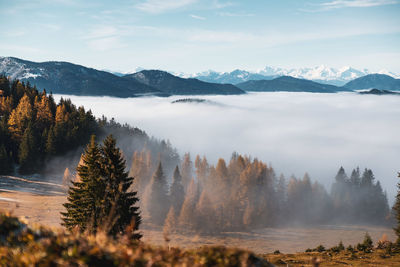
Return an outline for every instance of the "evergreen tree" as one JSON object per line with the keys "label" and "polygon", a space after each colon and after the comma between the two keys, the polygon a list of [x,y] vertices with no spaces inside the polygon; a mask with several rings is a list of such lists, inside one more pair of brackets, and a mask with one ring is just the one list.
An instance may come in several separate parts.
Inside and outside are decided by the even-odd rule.
{"label": "evergreen tree", "polygon": [[63,222],[61,223],[68,229],[72,229],[77,226],[80,231],[84,231],[86,230],[91,233],[96,233],[97,229],[102,223],[104,218],[104,214],[103,210],[105,198],[106,185],[102,176],[101,164],[102,159],[100,150],[95,140],[95,136],[93,135],[82,156],[83,164],[80,164],[76,169],[81,181],[73,182],[68,192],[67,203],[63,204],[67,211],[61,213]]}
{"label": "evergreen tree", "polygon": [[4,145],[2,144],[0,144],[0,174],[8,174],[12,170],[11,166],[12,167],[11,161]]}
{"label": "evergreen tree", "polygon": [[[128,174],[125,170],[126,166],[126,161],[124,160],[120,149],[116,147],[116,141],[110,134],[104,141],[101,148],[102,158],[102,170],[105,181],[107,185],[105,199],[105,206],[103,212],[105,216],[110,216],[114,215],[117,219],[109,220],[108,230],[111,235],[114,235],[125,232],[127,226],[131,225],[132,222],[134,227],[132,230],[134,231],[138,230],[141,220],[139,209],[136,205],[139,199],[137,197],[137,192],[134,191],[128,192],[133,182],[134,178],[128,176]],[[142,236],[138,233],[129,233],[138,239]]]}
{"label": "evergreen tree", "polygon": [[45,145],[45,151],[48,156],[54,155],[56,151],[56,145],[54,132],[53,127],[51,127],[48,132]]}
{"label": "evergreen tree", "polygon": [[206,191],[204,190],[201,194],[198,202],[195,209],[196,212],[196,216],[195,221],[197,230],[204,233],[210,233],[215,231],[216,220],[215,215],[214,209],[213,209],[211,201],[208,196]]}
{"label": "evergreen tree", "polygon": [[21,142],[19,149],[19,162],[20,166],[19,171],[22,174],[26,174],[35,172],[36,169],[37,171],[37,155],[35,139],[33,133],[32,125],[30,124],[29,124],[25,131],[23,136]]}
{"label": "evergreen tree", "polygon": [[182,173],[181,171],[182,177],[182,184],[185,190],[185,193],[192,179],[193,168],[193,164],[190,158],[190,154],[188,153],[186,153],[183,158],[182,165],[181,163],[181,167]]}
{"label": "evergreen tree", "polygon": [[[398,182],[397,187],[398,188],[395,203],[393,209],[395,213],[397,223],[395,228],[394,229],[397,238],[396,242],[398,247],[400,247],[400,182]],[[400,178],[400,173],[398,173],[398,177]]]}
{"label": "evergreen tree", "polygon": [[147,201],[147,208],[150,215],[151,222],[161,225],[163,224],[167,213],[169,208],[168,190],[165,176],[163,172],[162,166],[160,162],[155,172],[149,185],[149,193]]}
{"label": "evergreen tree", "polygon": [[184,193],[185,195],[184,189],[182,183],[182,178],[179,171],[179,167],[177,165],[176,167],[173,176],[173,181],[170,190],[170,198],[171,204],[174,208],[175,212],[179,213],[181,209],[184,199]]}
{"label": "evergreen tree", "polygon": [[173,206],[171,206],[169,211],[167,215],[164,223],[163,230],[164,235],[167,235],[176,232],[177,227],[176,214],[176,213]]}
{"label": "evergreen tree", "polygon": [[195,211],[196,204],[198,197],[198,186],[194,180],[193,178],[187,190],[185,197],[185,199],[182,206],[179,217],[179,225],[184,228],[187,229],[191,230],[195,228],[195,221],[196,219],[194,209]]}

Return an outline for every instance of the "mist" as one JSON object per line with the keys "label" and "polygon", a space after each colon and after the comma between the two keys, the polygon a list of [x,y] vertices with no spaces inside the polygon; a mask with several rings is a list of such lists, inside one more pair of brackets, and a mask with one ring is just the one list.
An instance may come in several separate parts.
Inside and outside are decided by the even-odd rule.
{"label": "mist", "polygon": [[[198,96],[209,101],[201,103],[170,103],[181,98],[176,96],[165,98],[154,97],[130,98],[63,96],[72,100],[76,105],[91,109],[96,117],[104,115],[121,123],[126,123],[144,130],[151,136],[162,139],[168,139],[181,155],[186,152],[203,155],[212,163],[216,163],[219,157],[229,160],[233,151],[255,157],[271,165],[278,174],[302,176],[307,171],[312,179],[320,182],[329,189],[335,174],[341,165],[348,171],[357,166],[371,169],[388,194],[389,202],[392,203],[396,192],[397,173],[400,169],[400,144],[399,140],[400,96],[390,96],[358,95],[354,93],[322,94],[310,93],[252,93],[236,96]],[[55,95],[55,100],[59,99],[62,95]]]}

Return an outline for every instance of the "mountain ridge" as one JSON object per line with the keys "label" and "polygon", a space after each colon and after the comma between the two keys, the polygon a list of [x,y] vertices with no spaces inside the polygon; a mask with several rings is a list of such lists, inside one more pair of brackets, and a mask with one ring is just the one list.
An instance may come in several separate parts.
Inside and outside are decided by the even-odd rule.
{"label": "mountain ridge", "polygon": [[[230,72],[219,72],[210,70],[193,74],[184,74],[182,73],[176,74],[182,77],[193,77],[210,82],[218,82],[222,83],[227,82],[236,84],[251,80],[270,80],[282,76],[291,76],[295,78],[310,80],[316,82],[339,86],[343,86],[348,82],[354,79],[362,77],[374,73],[366,69],[360,70],[347,66],[340,68],[334,68],[321,65],[320,66],[312,67],[286,69],[277,67],[271,67],[267,66],[263,69],[256,71],[250,71],[237,69]],[[389,75],[395,78],[400,78],[400,75],[395,74],[386,70],[382,70],[377,73]]]}
{"label": "mountain ridge", "polygon": [[133,79],[171,95],[193,95],[216,94],[244,94],[245,92],[237,87],[231,84],[208,83],[194,78],[183,78],[175,76],[165,71],[157,70],[143,70],[133,74],[124,75],[123,78],[128,79]]}
{"label": "mountain ridge", "polygon": [[291,77],[292,76],[284,76],[269,80],[253,80],[237,84],[238,87],[246,91],[265,92],[274,92],[278,91],[295,92],[301,92],[324,93],[334,93],[342,91],[350,91],[349,89],[332,85],[318,83],[313,81]]}

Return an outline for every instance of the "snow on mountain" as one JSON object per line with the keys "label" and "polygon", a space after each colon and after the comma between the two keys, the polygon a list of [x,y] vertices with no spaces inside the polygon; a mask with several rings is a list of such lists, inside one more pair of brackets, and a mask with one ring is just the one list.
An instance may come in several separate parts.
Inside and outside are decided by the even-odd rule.
{"label": "snow on mountain", "polygon": [[[299,68],[287,69],[276,67],[267,66],[263,69],[258,71],[235,70],[231,72],[225,72],[207,71],[191,75],[183,74],[186,76],[195,77],[201,80],[209,82],[228,83],[232,83],[236,84],[250,80],[260,80],[264,79],[269,80],[281,76],[289,76],[297,78],[310,80],[338,86],[342,86],[349,81],[373,73],[366,69],[358,70],[349,66],[338,68],[328,67],[324,65],[320,65],[312,68]],[[386,70],[383,70],[377,73],[386,74],[395,78],[400,78],[400,76]]]}
{"label": "snow on mountain", "polygon": [[13,79],[17,78],[20,79],[36,78],[42,75],[43,69],[33,68],[30,67],[22,61],[9,57],[0,57],[0,73],[9,76]]}

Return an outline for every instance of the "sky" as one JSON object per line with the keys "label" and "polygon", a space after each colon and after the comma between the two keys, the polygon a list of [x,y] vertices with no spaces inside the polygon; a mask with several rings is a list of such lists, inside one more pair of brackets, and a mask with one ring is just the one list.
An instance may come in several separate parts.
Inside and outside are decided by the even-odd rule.
{"label": "sky", "polygon": [[400,0],[287,0],[283,1],[261,0],[118,0],[111,1],[97,0],[79,1],[75,0],[0,0],[0,23],[2,30],[0,37],[0,56],[12,56],[39,62],[53,60],[70,62],[94,68],[131,73],[138,68],[159,69],[177,72],[192,73],[208,70],[229,71],[236,69],[257,70],[270,66],[288,68],[311,67],[324,64],[336,68],[347,66],[374,71],[384,69],[400,74]]}

